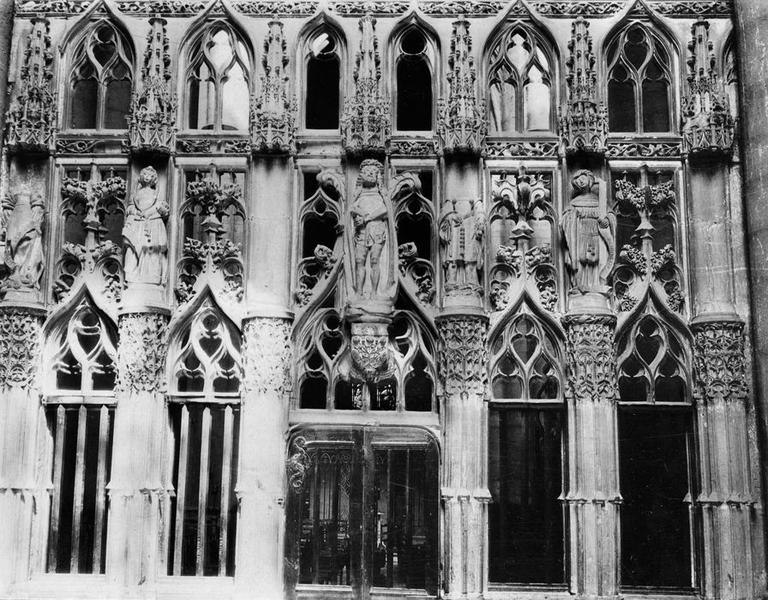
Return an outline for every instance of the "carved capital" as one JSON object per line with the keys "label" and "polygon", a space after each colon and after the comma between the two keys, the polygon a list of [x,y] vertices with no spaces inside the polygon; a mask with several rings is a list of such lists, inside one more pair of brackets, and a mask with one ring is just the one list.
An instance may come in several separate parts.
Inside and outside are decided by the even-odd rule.
{"label": "carved capital", "polygon": [[291,356],[291,344],[290,340],[291,324],[287,319],[258,317],[250,320],[243,327],[243,386],[246,391],[262,394],[275,394],[282,396],[290,390],[289,367]]}
{"label": "carved capital", "polygon": [[486,395],[487,387],[487,339],[488,323],[484,317],[466,315],[445,317],[438,320],[437,325],[440,336],[438,364],[439,377],[446,395],[461,395],[465,394]]}
{"label": "carved capital", "polygon": [[36,376],[39,359],[42,324],[44,315],[14,308],[0,309],[0,387],[5,388],[26,388],[32,386]]}
{"label": "carved capital", "polygon": [[567,377],[566,396],[577,401],[593,401],[606,400],[612,402],[617,399],[617,375],[616,352],[614,338],[616,319],[614,315],[587,315],[571,314],[562,319],[567,332]]}
{"label": "carved capital", "polygon": [[168,316],[156,313],[131,313],[120,316],[119,323],[119,342],[117,362],[118,376],[116,387],[119,392],[163,392],[165,387],[165,380],[164,376],[167,352]]}
{"label": "carved capital", "polygon": [[746,359],[744,337],[744,323],[737,321],[722,321],[718,322],[699,323],[692,325],[695,343],[695,363],[697,378],[706,402],[733,400],[739,401],[745,399],[747,393],[746,370]]}

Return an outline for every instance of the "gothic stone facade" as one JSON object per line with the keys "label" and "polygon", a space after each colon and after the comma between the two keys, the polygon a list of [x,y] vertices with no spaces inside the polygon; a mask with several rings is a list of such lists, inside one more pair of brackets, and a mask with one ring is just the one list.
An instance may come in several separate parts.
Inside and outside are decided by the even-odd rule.
{"label": "gothic stone facade", "polygon": [[[766,219],[759,158],[768,136],[765,107],[760,1],[701,0],[16,0],[9,39],[1,167],[0,368],[0,596],[6,598],[442,598],[457,599],[675,597],[732,600],[759,598],[766,592],[760,418],[766,392],[753,382],[752,347],[764,348],[768,332],[749,304],[762,305],[760,250],[748,262],[750,223]],[[739,69],[753,103],[740,99]]]}

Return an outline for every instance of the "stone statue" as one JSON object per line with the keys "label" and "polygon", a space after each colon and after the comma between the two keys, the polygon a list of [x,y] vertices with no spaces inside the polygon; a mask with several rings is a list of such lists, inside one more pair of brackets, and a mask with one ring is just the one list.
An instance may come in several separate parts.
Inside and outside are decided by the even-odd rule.
{"label": "stone statue", "polygon": [[161,285],[165,283],[167,268],[168,239],[165,221],[169,213],[169,208],[166,202],[160,200],[156,189],[158,178],[157,173],[153,167],[145,167],[139,174],[139,187],[133,195],[128,206],[123,231],[125,250],[124,270],[126,282]]}
{"label": "stone statue", "polygon": [[581,169],[572,178],[573,194],[569,208],[564,212],[561,225],[565,247],[565,264],[570,277],[571,288],[569,294],[574,295],[598,294],[607,295],[609,290],[607,280],[615,261],[616,216],[607,210],[607,200],[604,186],[600,190],[600,195],[595,193],[596,176],[590,171]]}
{"label": "stone statue", "polygon": [[38,290],[44,264],[44,253],[42,241],[42,231],[44,222],[45,204],[41,194],[33,194],[28,186],[22,185],[17,192],[2,202],[2,224],[5,234],[4,263],[8,276],[3,286],[5,289],[26,290]]}
{"label": "stone statue", "polygon": [[[350,209],[353,228],[354,276],[354,287],[357,294],[373,298],[381,294],[380,283],[384,272],[387,279],[387,268],[382,263],[382,256],[389,259],[386,247],[392,242],[389,238],[389,213],[382,189],[382,177],[383,167],[379,161],[372,159],[362,161],[354,201]],[[365,288],[369,280],[370,286]]]}
{"label": "stone statue", "polygon": [[445,276],[445,288],[447,293],[455,293],[458,289],[473,293],[480,289],[481,282],[480,274],[484,266],[484,239],[486,224],[485,208],[481,199],[474,201],[451,201],[449,209],[441,221],[439,235],[444,248],[443,265]]}

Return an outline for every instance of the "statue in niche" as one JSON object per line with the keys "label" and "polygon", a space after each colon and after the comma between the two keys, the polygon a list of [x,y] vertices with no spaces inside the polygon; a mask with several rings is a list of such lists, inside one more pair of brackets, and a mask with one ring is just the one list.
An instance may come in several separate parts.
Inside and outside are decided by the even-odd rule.
{"label": "statue in niche", "polygon": [[8,276],[3,285],[4,290],[38,290],[44,264],[44,254],[42,238],[45,210],[45,204],[41,193],[33,194],[28,185],[22,185],[12,196],[5,198],[2,204],[2,225],[4,232],[4,263]]}
{"label": "statue in niche", "polygon": [[126,282],[161,285],[165,283],[167,267],[168,237],[165,223],[169,213],[168,204],[159,198],[157,190],[158,175],[154,167],[145,167],[139,174],[138,188],[132,196],[126,212],[123,234],[125,249],[124,269]]}
{"label": "statue in niche", "polygon": [[[565,247],[565,263],[570,279],[570,295],[602,294],[607,296],[609,290],[607,280],[615,261],[616,219],[615,215],[607,210],[607,200],[605,186],[596,186],[598,180],[590,170],[580,170],[572,178],[573,194],[569,208],[564,212],[561,225]],[[595,187],[599,187],[599,194],[595,192]]]}
{"label": "statue in niche", "polygon": [[439,235],[444,248],[443,267],[445,274],[445,288],[447,293],[454,293],[458,290],[474,292],[480,288],[481,282],[480,274],[484,266],[484,238],[486,226],[486,218],[483,200],[469,201],[450,201],[450,208],[441,221]]}
{"label": "statue in niche", "polygon": [[383,166],[379,161],[372,159],[362,161],[356,188],[354,201],[350,208],[353,229],[354,287],[357,294],[369,298],[375,298],[381,294],[381,281],[383,272],[387,280],[390,265],[382,265],[382,257],[388,258],[389,232],[390,228],[389,213],[382,188],[382,180]]}

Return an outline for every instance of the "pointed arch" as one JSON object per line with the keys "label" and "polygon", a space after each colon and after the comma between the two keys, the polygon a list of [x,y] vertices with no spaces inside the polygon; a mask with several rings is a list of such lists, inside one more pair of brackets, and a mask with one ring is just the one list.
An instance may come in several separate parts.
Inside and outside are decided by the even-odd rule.
{"label": "pointed arch", "polygon": [[678,131],[677,114],[681,48],[676,37],[659,16],[650,9],[643,0],[636,0],[609,32],[603,44],[604,68],[609,116],[609,130],[613,132],[661,133]]}
{"label": "pointed arch", "polygon": [[553,131],[555,127],[556,109],[559,99],[558,45],[548,28],[519,1],[510,7],[506,14],[492,30],[483,49],[482,85],[486,95],[489,114],[489,131],[491,135],[509,135],[522,132]]}
{"label": "pointed arch", "polygon": [[341,116],[341,101],[344,95],[345,85],[344,75],[348,61],[346,39],[340,25],[323,10],[302,27],[298,37],[297,58],[299,97],[303,97],[304,101],[300,107],[300,118],[301,126],[306,129],[338,130]]}
{"label": "pointed arch", "polygon": [[72,129],[101,130],[126,129],[132,91],[136,75],[136,51],[128,29],[122,20],[105,0],[101,0],[90,7],[67,33],[60,46],[61,64],[65,65],[61,80],[66,82],[64,101],[65,128]]}
{"label": "pointed arch", "polygon": [[532,299],[527,291],[523,291],[514,304],[509,307],[489,331],[489,375],[492,402],[532,402],[539,401],[560,402],[563,398],[565,374],[562,368],[564,361],[565,338],[561,327],[550,313],[540,308]]}
{"label": "pointed arch", "polygon": [[387,44],[391,78],[390,86],[392,91],[395,129],[399,131],[429,131],[435,128],[435,99],[440,97],[441,67],[441,50],[439,37],[433,27],[428,23],[414,10],[399,21],[390,34]]}
{"label": "pointed arch", "polygon": [[739,82],[739,60],[735,38],[735,31],[731,30],[728,35],[723,45],[723,49],[720,63],[722,70],[722,80],[728,99],[730,114],[737,120],[740,113]]}
{"label": "pointed arch", "polygon": [[85,397],[96,395],[112,395],[116,381],[117,327],[112,317],[100,308],[87,287],[83,286],[49,317],[43,327],[44,344],[42,353],[43,367],[49,373],[43,378],[44,384],[43,394],[53,396],[67,395]]}
{"label": "pointed arch", "polygon": [[[249,124],[249,103],[254,84],[255,51],[246,29],[225,0],[214,0],[201,15],[197,17],[182,40],[179,71],[180,97],[185,98],[180,107],[182,113],[180,121],[185,129],[217,131],[247,131]],[[220,6],[224,15],[214,15],[213,10]]]}
{"label": "pointed arch", "polygon": [[653,287],[649,286],[644,296],[635,308],[621,321],[616,331],[619,397],[623,403],[646,402],[656,404],[676,403],[681,404],[690,403],[692,396],[692,357],[693,337],[686,323],[675,313],[668,308]]}
{"label": "pointed arch", "polygon": [[242,377],[241,344],[241,331],[239,326],[221,307],[210,290],[206,288],[171,324],[169,330],[169,346],[167,366],[167,377],[169,393],[177,397],[197,397],[209,399],[220,397],[238,396]]}

